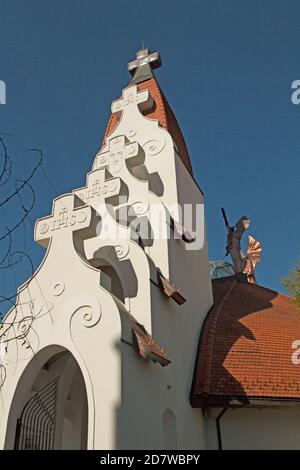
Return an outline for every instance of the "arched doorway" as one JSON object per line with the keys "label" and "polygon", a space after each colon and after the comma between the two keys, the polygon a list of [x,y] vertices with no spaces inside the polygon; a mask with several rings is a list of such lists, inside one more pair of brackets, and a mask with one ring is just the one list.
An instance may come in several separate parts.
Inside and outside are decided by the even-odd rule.
{"label": "arched doorway", "polygon": [[57,392],[58,378],[56,378],[33,395],[24,406],[21,414],[17,421],[16,433],[15,437],[14,448],[16,450],[46,450],[53,449],[54,445]]}
{"label": "arched doorway", "polygon": [[52,346],[41,351],[31,361],[23,373],[18,385],[12,402],[7,429],[6,448],[40,450],[63,449],[68,450],[87,449],[88,412],[87,395],[83,376],[79,366],[73,355],[67,349]]}

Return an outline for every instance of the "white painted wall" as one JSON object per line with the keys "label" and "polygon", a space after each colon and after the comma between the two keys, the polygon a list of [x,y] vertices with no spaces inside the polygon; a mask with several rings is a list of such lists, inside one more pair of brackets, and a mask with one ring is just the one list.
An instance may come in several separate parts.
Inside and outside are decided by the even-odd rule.
{"label": "white painted wall", "polygon": [[[300,436],[299,432],[300,420],[300,407],[282,407],[284,408],[254,409],[229,409],[223,416],[220,421],[223,450],[300,450]],[[214,410],[213,415],[206,422],[206,441],[207,449],[218,449],[215,415],[216,416],[221,410]]]}

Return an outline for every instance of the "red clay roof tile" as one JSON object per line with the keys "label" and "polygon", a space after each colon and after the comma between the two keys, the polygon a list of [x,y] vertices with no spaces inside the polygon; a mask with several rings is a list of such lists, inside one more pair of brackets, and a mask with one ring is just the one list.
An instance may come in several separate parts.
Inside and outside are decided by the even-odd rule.
{"label": "red clay roof tile", "polygon": [[232,277],[213,281],[214,305],[207,317],[203,326],[199,346],[191,395],[191,402],[193,406],[205,407],[210,406],[229,406],[237,401],[244,404],[250,404],[254,399],[280,400],[285,399],[300,400],[300,365],[292,364],[292,342],[300,338],[300,313],[293,301],[287,296],[254,284],[246,283],[239,283]]}

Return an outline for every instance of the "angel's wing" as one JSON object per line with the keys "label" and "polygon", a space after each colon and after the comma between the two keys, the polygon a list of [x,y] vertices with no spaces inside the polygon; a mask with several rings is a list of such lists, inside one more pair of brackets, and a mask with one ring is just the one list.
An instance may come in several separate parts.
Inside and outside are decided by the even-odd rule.
{"label": "angel's wing", "polygon": [[260,261],[262,249],[261,243],[253,238],[250,234],[248,237],[248,245],[247,254],[253,265],[254,268],[259,261]]}

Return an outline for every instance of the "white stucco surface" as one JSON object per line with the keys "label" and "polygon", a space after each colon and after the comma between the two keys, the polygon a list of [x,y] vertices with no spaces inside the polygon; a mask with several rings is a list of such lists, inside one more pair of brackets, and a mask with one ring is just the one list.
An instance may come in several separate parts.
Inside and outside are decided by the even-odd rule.
{"label": "white stucco surface", "polygon": [[[280,408],[248,409],[235,409],[227,410],[220,421],[220,425],[222,440],[222,446],[223,450],[300,450],[299,428],[300,418],[300,407],[283,407]],[[208,449],[218,449],[218,444],[215,418],[220,411],[214,410],[210,417],[206,422],[206,445]]]}

